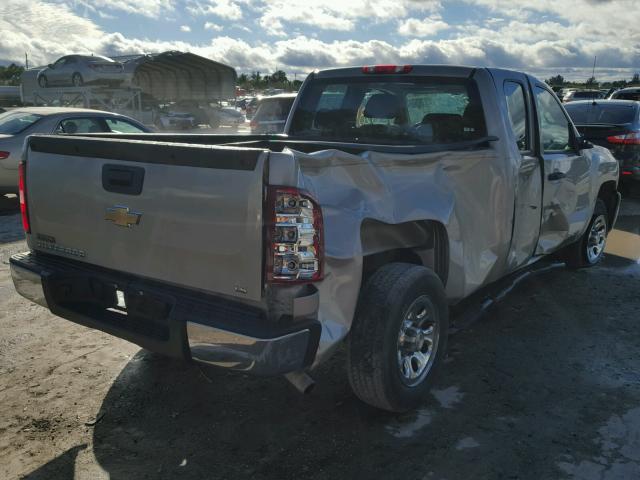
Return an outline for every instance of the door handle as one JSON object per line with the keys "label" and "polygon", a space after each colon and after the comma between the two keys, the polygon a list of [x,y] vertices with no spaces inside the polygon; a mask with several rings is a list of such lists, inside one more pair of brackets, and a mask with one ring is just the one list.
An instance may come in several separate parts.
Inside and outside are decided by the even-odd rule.
{"label": "door handle", "polygon": [[560,180],[566,177],[566,174],[562,172],[558,171],[556,171],[548,175],[548,180],[552,181],[556,180]]}

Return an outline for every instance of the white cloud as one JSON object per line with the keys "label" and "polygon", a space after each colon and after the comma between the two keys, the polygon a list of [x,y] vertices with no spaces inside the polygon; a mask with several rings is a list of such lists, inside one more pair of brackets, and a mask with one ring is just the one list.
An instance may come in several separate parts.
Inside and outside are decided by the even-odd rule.
{"label": "white cloud", "polygon": [[241,1],[227,0],[207,0],[203,2],[197,1],[189,5],[187,8],[192,14],[199,15],[215,15],[221,18],[229,20],[240,20],[243,16],[242,10],[240,6]]}
{"label": "white cloud", "polygon": [[[307,72],[317,68],[384,63],[448,63],[495,66],[525,70],[544,78],[559,73],[568,78],[588,78],[594,54],[598,57],[597,78],[629,78],[640,66],[640,28],[618,29],[615,22],[630,23],[627,18],[609,22],[595,17],[592,22],[578,20],[591,17],[586,13],[557,13],[560,9],[545,0],[540,1],[549,7],[547,20],[533,23],[524,16],[510,17],[504,4],[496,7],[504,20],[451,26],[444,39],[436,40],[428,37],[434,30],[446,28],[438,13],[439,4],[435,2],[365,0],[341,1],[348,13],[340,12],[339,0],[329,0],[325,3],[309,0],[306,9],[304,0],[276,0],[268,5],[242,0],[199,3],[202,8],[230,5],[253,9],[263,21],[269,14],[287,36],[273,41],[260,41],[261,35],[250,35],[251,41],[222,36],[197,44],[174,40],[170,41],[126,37],[120,33],[107,33],[89,19],[79,15],[67,4],[27,0],[2,0],[0,20],[0,60],[22,62],[25,50],[34,64],[44,64],[68,53],[90,53],[110,55],[157,52],[171,50],[189,51],[233,66],[241,71],[271,72],[277,67],[289,72]],[[341,30],[339,40],[328,41],[313,37],[320,27],[305,23],[318,15],[326,20],[323,28],[338,30],[344,26],[359,28],[363,22],[393,20],[400,30],[411,32],[408,39],[391,33],[388,41],[375,39],[376,33],[371,31],[371,41],[345,40],[345,29]],[[205,21],[204,28],[211,32],[247,29],[246,21]],[[286,12],[276,15],[270,8],[278,2],[280,6],[299,4],[306,16]],[[609,19],[619,6],[608,9],[606,17],[598,2],[593,11]],[[473,0],[491,10],[502,0]],[[587,0],[568,0],[572,6],[588,10]],[[635,11],[624,13],[639,25],[640,19]],[[416,24],[410,20],[427,16]],[[143,0],[161,4],[161,0]],[[347,24],[332,23],[341,19]]]}
{"label": "white cloud", "polygon": [[205,30],[217,31],[221,31],[223,28],[223,27],[214,23],[210,22],[205,22],[204,27]]}
{"label": "white cloud", "polygon": [[264,3],[259,23],[261,27],[268,33],[272,35],[283,36],[290,34],[291,30],[286,28],[285,23],[289,24],[304,25],[325,30],[350,31],[354,29],[357,21],[365,19],[377,21],[385,21],[397,18],[403,18],[413,11],[438,11],[441,7],[440,2],[433,0],[301,0],[272,0]]}
{"label": "white cloud", "polygon": [[183,32],[191,32],[191,28],[187,25],[182,25],[181,27],[180,25],[180,30]]}
{"label": "white cloud", "polygon": [[400,23],[398,27],[398,33],[404,36],[423,37],[434,36],[439,32],[448,28],[450,26],[439,17],[431,18],[428,17],[423,19],[410,18]]}
{"label": "white cloud", "polygon": [[67,8],[69,8],[81,6],[88,10],[100,13],[104,10],[119,11],[127,13],[140,15],[153,18],[157,17],[162,13],[174,10],[173,0],[74,0],[51,0]]}

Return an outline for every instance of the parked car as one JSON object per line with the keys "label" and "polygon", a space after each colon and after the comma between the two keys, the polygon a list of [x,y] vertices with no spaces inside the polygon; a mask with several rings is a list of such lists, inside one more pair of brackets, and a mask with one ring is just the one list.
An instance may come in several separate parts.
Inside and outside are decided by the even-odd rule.
{"label": "parked car", "polygon": [[0,114],[0,194],[13,193],[18,193],[18,164],[22,155],[24,140],[29,135],[38,133],[43,134],[61,133],[74,134],[107,132],[128,133],[137,133],[150,132],[148,128],[135,120],[125,116],[113,113],[88,109],[53,107],[25,107],[10,110]]}
{"label": "parked car", "polygon": [[554,253],[572,268],[591,267],[602,258],[607,236],[615,222],[621,197],[617,191],[619,165],[609,150],[582,140],[558,99],[543,81],[516,71],[471,67],[382,65],[311,72],[294,102],[283,137],[246,138],[240,135],[130,135],[124,138],[30,135],[21,170],[21,212],[30,252],[12,256],[10,266],[17,292],[62,318],[116,335],[159,353],[257,375],[284,375],[302,392],[314,385],[308,373],[347,343],[345,356],[350,384],[358,398],[378,408],[398,412],[419,406],[429,394],[433,377],[446,356],[449,307],[508,275]]}
{"label": "parked car", "polygon": [[232,107],[222,107],[213,110],[218,119],[218,124],[221,126],[226,126],[237,127],[244,124],[246,121],[245,115],[241,112]]}
{"label": "parked car", "polygon": [[589,142],[608,148],[620,164],[621,180],[640,180],[640,102],[629,100],[601,100],[596,102],[588,101],[573,102],[565,107],[579,131]]}
{"label": "parked car", "polygon": [[563,102],[566,103],[578,100],[593,99],[600,99],[604,98],[604,94],[599,90],[572,90],[567,93],[562,99]]}
{"label": "parked car", "polygon": [[88,84],[109,84],[113,85],[122,83],[127,79],[127,75],[124,71],[123,64],[102,56],[76,55],[69,55],[60,58],[40,71],[37,77],[38,85],[42,88],[46,88],[52,86],[72,86],[79,87]]}
{"label": "parked car", "polygon": [[255,134],[267,134],[283,133],[286,121],[297,94],[294,93],[290,94],[282,94],[259,98],[257,109],[253,117],[250,122],[251,132]]}
{"label": "parked car", "polygon": [[194,115],[188,112],[184,112],[169,110],[161,110],[156,114],[155,125],[159,130],[169,131],[190,130],[198,126],[198,122],[194,116]]}
{"label": "parked car", "polygon": [[620,89],[612,93],[609,99],[624,100],[640,101],[640,87],[629,87],[627,88]]}

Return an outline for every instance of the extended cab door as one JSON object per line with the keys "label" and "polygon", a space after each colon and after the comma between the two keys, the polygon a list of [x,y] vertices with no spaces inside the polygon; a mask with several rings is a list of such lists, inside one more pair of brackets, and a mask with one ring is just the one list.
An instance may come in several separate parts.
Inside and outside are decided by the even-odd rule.
{"label": "extended cab door", "polygon": [[502,116],[505,120],[507,137],[506,144],[510,162],[514,167],[514,211],[511,242],[507,263],[507,270],[513,270],[524,264],[534,255],[538,241],[542,206],[542,161],[535,153],[534,130],[534,112],[531,106],[532,100],[526,75],[515,72],[492,70]]}
{"label": "extended cab door", "polygon": [[539,239],[536,253],[541,254],[550,253],[578,238],[581,234],[590,217],[590,160],[577,149],[575,140],[577,134],[573,125],[557,98],[547,86],[537,81],[532,83],[532,91],[534,96],[538,129],[539,154],[544,166],[543,205]]}

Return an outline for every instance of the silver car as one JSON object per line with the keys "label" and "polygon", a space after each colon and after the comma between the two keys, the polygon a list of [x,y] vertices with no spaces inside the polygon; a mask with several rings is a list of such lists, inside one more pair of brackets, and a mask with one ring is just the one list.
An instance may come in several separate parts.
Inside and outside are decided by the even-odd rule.
{"label": "silver car", "polygon": [[21,159],[24,141],[27,136],[36,133],[61,133],[72,134],[108,132],[121,133],[138,133],[149,132],[149,129],[137,121],[125,116],[108,112],[86,109],[54,107],[31,107],[10,110],[0,114],[0,195],[8,193],[18,193],[18,164]]}
{"label": "silver car", "polygon": [[123,64],[102,56],[76,55],[69,55],[60,58],[54,63],[49,65],[38,73],[38,85],[42,88],[46,88],[50,86],[74,86],[78,87],[88,84],[119,84],[123,82],[127,79],[127,73],[124,72]]}

